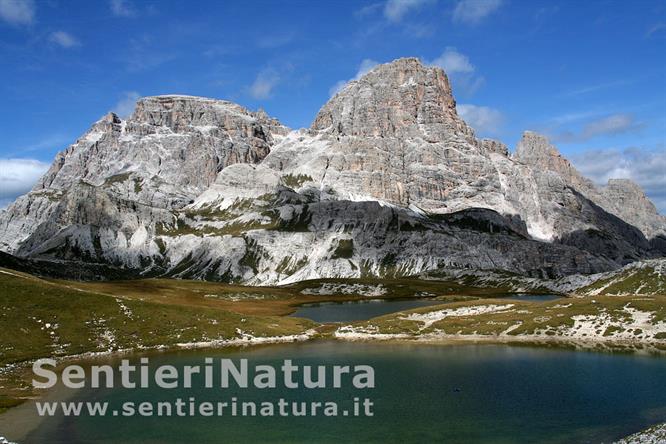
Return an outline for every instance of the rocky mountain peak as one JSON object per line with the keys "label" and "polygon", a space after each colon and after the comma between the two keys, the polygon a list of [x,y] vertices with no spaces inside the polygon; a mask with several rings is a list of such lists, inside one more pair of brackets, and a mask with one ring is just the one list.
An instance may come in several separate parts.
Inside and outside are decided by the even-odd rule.
{"label": "rocky mountain peak", "polygon": [[[0,214],[0,249],[20,256],[117,264],[141,273],[265,284],[328,277],[397,276],[444,268],[496,269],[542,276],[609,270],[629,261],[666,253],[666,222],[636,185],[624,180],[612,181],[602,190],[580,175],[544,136],[527,131],[511,157],[505,144],[491,139],[477,140],[471,128],[459,117],[446,73],[410,57],[378,66],[357,81],[352,81],[321,108],[310,130],[291,131],[261,110],[254,112],[225,100],[178,95],[146,97],[138,101],[134,113],[125,120],[110,112],[92,125],[91,129],[58,156],[37,187]],[[340,256],[340,245],[352,245]]]}
{"label": "rocky mountain peak", "polygon": [[99,122],[114,124],[120,124],[122,121],[120,117],[116,114],[113,112],[108,112]]}
{"label": "rocky mountain peak", "polygon": [[271,118],[264,112],[252,112],[241,106],[229,101],[192,96],[178,95],[162,95],[142,98],[138,100],[135,110],[128,120],[134,123],[165,127],[177,132],[181,131],[187,127],[212,127],[235,128],[258,122],[269,124],[277,128],[283,126],[276,120]]}
{"label": "rocky mountain peak", "polygon": [[422,137],[433,142],[444,131],[460,133],[468,136],[474,133],[456,114],[456,105],[448,78],[442,69],[425,65],[416,58],[403,58],[376,67],[357,81],[351,81],[320,110],[311,127],[312,130],[326,131],[341,136],[390,137]]}
{"label": "rocky mountain peak", "polygon": [[605,196],[610,200],[616,203],[617,207],[631,208],[633,212],[638,214],[643,213],[658,215],[658,211],[654,204],[648,199],[641,187],[630,179],[609,179],[607,185],[603,190]]}
{"label": "rocky mountain peak", "polygon": [[65,190],[80,182],[103,186],[126,198],[158,207],[181,207],[207,188],[224,167],[239,162],[258,163],[268,154],[278,138],[288,133],[289,129],[263,112],[252,112],[234,103],[222,100],[180,95],[168,95],[140,98],[131,116],[124,120],[110,112],[93,124],[89,131],[70,146],[58,154],[52,166],[36,186],[34,190]]}
{"label": "rocky mountain peak", "polygon": [[480,145],[482,149],[486,152],[491,153],[495,153],[500,154],[504,156],[508,156],[509,152],[508,147],[503,143],[497,140],[484,138],[480,141]]}
{"label": "rocky mountain peak", "polygon": [[514,157],[517,159],[526,163],[547,162],[551,162],[555,159],[562,157],[556,147],[552,145],[546,136],[530,131],[524,131],[516,149]]}
{"label": "rocky mountain peak", "polygon": [[581,175],[570,162],[570,161],[563,157],[556,147],[552,145],[547,137],[531,131],[525,131],[517,146],[513,158],[518,161],[529,165],[534,169],[538,171],[550,171],[558,174],[577,189],[582,190],[588,188],[593,188],[592,183]]}

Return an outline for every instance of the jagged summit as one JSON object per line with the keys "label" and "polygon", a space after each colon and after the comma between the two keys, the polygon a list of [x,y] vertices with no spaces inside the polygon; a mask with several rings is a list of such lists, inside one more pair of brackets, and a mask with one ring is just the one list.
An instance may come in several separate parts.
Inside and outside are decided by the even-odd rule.
{"label": "jagged summit", "polygon": [[137,123],[143,123],[156,126],[165,126],[177,130],[186,125],[204,127],[212,126],[226,128],[233,126],[244,125],[250,122],[257,122],[273,126],[276,130],[279,126],[287,130],[278,120],[270,118],[265,112],[253,112],[235,103],[224,100],[182,95],[163,95],[146,97],[139,99],[136,104],[135,110],[128,120]]}
{"label": "jagged summit", "polygon": [[531,131],[524,131],[520,140],[516,148],[515,157],[519,159],[527,161],[533,159],[556,157],[561,156],[557,148],[551,144],[547,137],[538,133]]}
{"label": "jagged summit", "polygon": [[138,101],[149,100],[160,100],[164,101],[179,100],[192,101],[215,102],[221,102],[234,103],[223,99],[219,99],[201,96],[196,96],[184,94],[159,94],[161,95],[146,96],[139,98]]}
{"label": "jagged summit", "polygon": [[351,82],[325,104],[317,115],[311,127],[314,130],[324,130],[341,136],[402,137],[410,137],[420,135],[434,139],[440,133],[453,131],[471,137],[474,133],[456,114],[456,105],[448,78],[441,68],[425,66],[417,58],[405,58],[377,66],[358,80]]}
{"label": "jagged summit", "polygon": [[0,249],[24,257],[92,262],[124,267],[134,273],[270,284],[325,277],[399,276],[446,268],[497,269],[534,276],[555,276],[611,270],[633,260],[666,255],[666,221],[636,185],[619,179],[600,189],[580,174],[544,136],[526,131],[512,156],[501,141],[476,138],[473,130],[459,117],[447,74],[412,57],[377,66],[357,81],[352,81],[322,107],[310,128],[293,132],[261,110],[254,112],[226,100],[178,95],[143,97],[126,120],[109,112],[72,145],[60,153],[31,193],[21,197],[0,215]]}
{"label": "jagged summit", "polygon": [[586,186],[592,186],[591,182],[583,177],[567,159],[563,157],[557,148],[551,144],[549,140],[546,136],[530,131],[525,131],[520,140],[513,155],[514,159],[532,166],[543,171],[551,171],[563,176],[570,182],[574,182],[577,187]]}

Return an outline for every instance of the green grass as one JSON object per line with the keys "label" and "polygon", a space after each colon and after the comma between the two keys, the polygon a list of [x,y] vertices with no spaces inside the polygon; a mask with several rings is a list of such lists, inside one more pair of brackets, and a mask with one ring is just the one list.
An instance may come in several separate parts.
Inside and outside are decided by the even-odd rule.
{"label": "green grass", "polygon": [[309,321],[293,318],[247,316],[213,307],[160,304],[156,302],[117,298],[103,294],[78,290],[54,284],[30,276],[18,277],[1,273],[0,286],[3,290],[0,299],[0,365],[4,365],[49,356],[64,356],[90,352],[176,344],[238,337],[237,328],[256,336],[275,336],[299,333],[315,325]]}
{"label": "green grass", "polygon": [[589,294],[593,292],[601,290],[601,294],[610,295],[636,294],[653,295],[666,295],[666,279],[662,276],[652,267],[646,266],[645,268],[633,269],[628,269],[612,275],[608,277],[600,279],[585,287],[578,289],[576,293],[583,294]]}
{"label": "green grass", "polygon": [[302,268],[308,263],[308,259],[304,257],[297,261],[290,257],[285,257],[278,265],[276,268],[277,273],[284,274],[289,276],[295,273]]}
{"label": "green grass", "polygon": [[294,175],[290,174],[288,175],[282,176],[281,180],[284,185],[294,190],[300,188],[304,183],[313,181],[313,178],[311,176],[303,174]]}
{"label": "green grass", "polygon": [[207,220],[231,220],[248,211],[253,207],[254,200],[247,198],[237,198],[231,206],[222,210],[212,207],[205,207],[198,209],[190,209],[183,212],[187,217],[192,219],[201,218]]}
{"label": "green grass", "polygon": [[[181,282],[177,280],[148,280],[113,283],[90,283],[95,290],[86,290],[85,284],[72,281],[46,281],[23,273],[7,270],[0,275],[0,368],[10,365],[17,365],[12,371],[0,373],[0,413],[23,402],[34,394],[29,383],[31,376],[24,364],[42,357],[65,357],[88,352],[100,352],[158,346],[173,347],[177,344],[239,338],[238,330],[259,337],[267,337],[299,334],[317,325],[309,320],[287,317],[247,315],[224,309],[243,303],[243,298],[254,301],[254,306],[271,296],[268,292],[240,293],[238,288],[226,288],[226,292],[212,292],[214,284]],[[101,293],[105,286],[114,288],[116,295]],[[76,288],[80,283],[84,288]],[[132,293],[126,298],[124,293]]]}
{"label": "green grass", "polygon": [[142,191],[143,187],[143,180],[139,178],[135,177],[134,179],[133,177],[134,185],[134,192],[138,194],[139,193]]}
{"label": "green grass", "polygon": [[[656,297],[652,298],[636,297],[599,296],[601,297],[569,298],[546,302],[536,302],[492,299],[485,299],[449,304],[444,307],[428,307],[410,311],[410,313],[426,313],[445,308],[449,309],[494,304],[513,304],[510,310],[500,313],[491,313],[469,316],[448,317],[436,322],[424,330],[419,329],[423,326],[422,322],[403,319],[405,314],[393,314],[360,323],[361,326],[375,326],[379,328],[378,332],[391,334],[402,333],[415,334],[428,333],[437,330],[445,334],[468,335],[497,335],[511,326],[521,323],[521,325],[510,332],[509,335],[531,335],[549,331],[553,334],[561,327],[570,327],[574,325],[573,316],[609,314],[613,322],[621,323],[628,320],[629,314],[624,310],[625,306],[646,312],[653,312],[652,322],[657,323],[666,317],[666,297]],[[599,335],[608,336],[620,329],[610,328],[605,331],[599,331]]]}

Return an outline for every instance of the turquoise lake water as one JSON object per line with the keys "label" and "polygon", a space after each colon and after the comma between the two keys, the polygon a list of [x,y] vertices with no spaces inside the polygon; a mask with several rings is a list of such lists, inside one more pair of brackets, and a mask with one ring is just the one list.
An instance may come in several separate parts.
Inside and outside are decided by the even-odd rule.
{"label": "turquoise lake water", "polygon": [[331,322],[349,322],[368,319],[395,312],[441,304],[444,302],[427,299],[372,299],[370,300],[340,302],[329,302],[306,304],[299,306],[296,312],[292,313],[291,316],[310,319],[316,322],[324,323]]}
{"label": "turquoise lake water", "polygon": [[[284,359],[292,359],[297,365],[371,365],[375,370],[376,388],[358,390],[348,383],[339,389],[288,389],[283,386],[273,389],[139,389],[81,389],[71,396],[71,400],[107,400],[115,407],[126,401],[161,401],[193,397],[200,401],[222,401],[236,395],[239,400],[274,401],[282,397],[289,401],[336,401],[348,407],[354,397],[369,398],[374,402],[374,417],[171,417],[110,417],[47,418],[19,442],[32,443],[203,443],[282,442],[286,443],[339,442],[427,443],[432,442],[469,443],[592,443],[609,442],[657,423],[666,421],[666,359],[658,357],[491,345],[444,346],[313,341],[306,343],[224,350],[202,350],[150,355],[151,367],[168,364],[181,368],[185,365],[202,365],[204,357],[248,358],[251,367],[256,364],[281,365]],[[0,418],[0,434],[12,438],[7,423]]]}
{"label": "turquoise lake water", "polygon": [[[310,319],[320,323],[335,322],[348,322],[364,320],[396,312],[435,305],[439,305],[446,302],[432,299],[416,299],[374,299],[355,301],[314,303],[301,305],[291,316]],[[522,301],[544,302],[562,298],[560,296],[547,294],[542,295],[526,294],[507,294],[501,298]]]}

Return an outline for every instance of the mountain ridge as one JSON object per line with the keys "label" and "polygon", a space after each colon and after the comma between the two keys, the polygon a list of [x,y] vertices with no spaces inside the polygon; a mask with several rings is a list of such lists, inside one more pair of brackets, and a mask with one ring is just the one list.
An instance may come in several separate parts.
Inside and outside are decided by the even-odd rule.
{"label": "mountain ridge", "polygon": [[323,277],[350,277],[418,274],[443,268],[496,269],[543,277],[609,271],[638,260],[666,255],[666,221],[637,185],[626,181],[614,181],[600,189],[576,170],[545,137],[526,131],[513,154],[499,141],[480,139],[458,114],[447,75],[440,69],[423,65],[418,59],[408,58],[378,66],[358,80],[349,83],[323,106],[308,129],[291,130],[261,111],[253,112],[229,101],[181,95],[143,97],[127,120],[108,113],[70,147],[58,154],[52,166],[35,187],[0,214],[0,249],[20,257],[83,261],[129,268],[140,274],[271,284]]}

